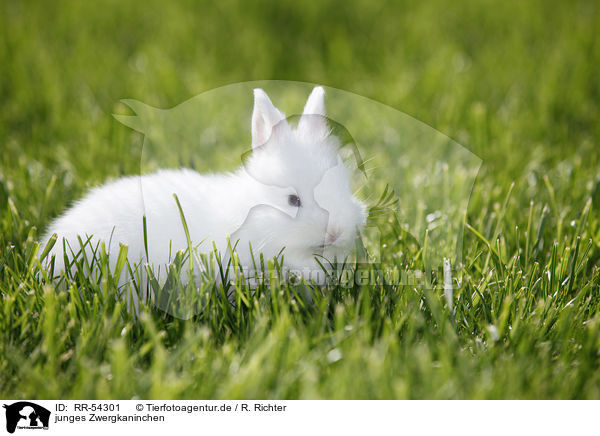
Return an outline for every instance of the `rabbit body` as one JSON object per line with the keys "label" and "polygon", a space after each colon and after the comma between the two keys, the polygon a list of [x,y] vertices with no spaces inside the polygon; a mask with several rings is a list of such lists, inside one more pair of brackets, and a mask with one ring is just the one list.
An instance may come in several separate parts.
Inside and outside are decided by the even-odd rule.
{"label": "rabbit body", "polygon": [[[69,259],[80,251],[83,243],[88,257],[95,251],[100,241],[104,242],[113,268],[120,244],[128,245],[128,257],[133,265],[146,258],[146,244],[148,248],[148,259],[153,266],[165,266],[172,260],[177,251],[188,249],[188,244],[182,219],[174,195],[176,194],[181,206],[191,239],[200,251],[212,251],[213,240],[218,250],[223,253],[227,251],[227,237],[233,234],[242,224],[252,206],[260,203],[266,191],[278,189],[262,185],[242,171],[233,174],[215,175],[203,175],[188,169],[162,170],[148,175],[126,177],[94,189],[59,218],[54,221],[48,229],[46,239],[55,233],[60,237],[51,252],[55,257],[57,270],[64,269],[64,248]],[[146,216],[146,242],[144,236],[143,221]]]}
{"label": "rabbit body", "polygon": [[[94,189],[50,225],[44,240],[56,233],[59,238],[49,254],[55,258],[55,272],[66,269],[64,258],[71,259],[81,250],[81,241],[89,259],[100,242],[104,243],[112,269],[116,262],[120,244],[128,245],[128,259],[131,265],[149,264],[159,275],[173,259],[177,251],[188,249],[188,242],[175,194],[179,200],[193,247],[200,253],[213,252],[213,242],[220,253],[227,253],[227,237],[235,245],[242,267],[250,270],[260,254],[266,259],[271,259],[282,252],[286,268],[296,270],[310,279],[308,272],[320,269],[314,257],[318,254],[331,259],[345,257],[353,246],[356,235],[366,221],[365,206],[351,193],[350,174],[338,154],[339,145],[336,138],[331,136],[324,115],[323,88],[317,87],[311,93],[297,128],[292,128],[262,90],[256,90],[252,126],[252,154],[243,166],[233,173],[203,175],[189,169],[162,170],[149,175],[125,177]],[[146,217],[146,241],[142,226]]]}

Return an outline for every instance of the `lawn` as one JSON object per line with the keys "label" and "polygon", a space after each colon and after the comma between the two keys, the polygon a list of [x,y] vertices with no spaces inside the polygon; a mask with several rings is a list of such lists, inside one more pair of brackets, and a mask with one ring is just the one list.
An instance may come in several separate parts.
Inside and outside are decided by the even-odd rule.
{"label": "lawn", "polygon": [[[109,398],[454,399],[600,399],[600,37],[600,3],[593,1],[540,1],[389,2],[351,1],[305,2],[191,2],[60,1],[53,3],[5,0],[0,6],[0,392],[2,398]],[[96,281],[81,273],[64,279],[59,290],[41,265],[39,239],[50,222],[91,187],[139,171],[145,135],[120,123],[112,114],[134,115],[121,99],[134,99],[159,108],[171,108],[202,93],[228,84],[267,79],[310,82],[370,98],[433,135],[438,131],[481,159],[464,214],[463,239],[451,299],[438,281],[436,286],[377,283],[348,286],[332,285],[314,294],[313,304],[299,296],[307,286],[299,284],[236,290],[236,304],[231,304],[215,284],[202,285],[208,296],[203,309],[186,321],[147,305],[136,319],[116,297],[111,273],[96,266],[102,277]],[[428,251],[407,237],[399,226],[382,226],[380,262],[366,268],[408,271],[425,266]],[[233,170],[249,138],[248,133],[237,142],[206,151],[194,161],[198,169]],[[402,150],[361,140],[361,155],[392,163],[402,161]],[[397,215],[418,221],[416,194],[403,184]],[[397,167],[395,183],[411,179],[424,167]],[[380,193],[389,179],[372,172],[373,192]],[[452,215],[464,213],[461,203],[449,202],[445,211]],[[362,130],[360,109],[349,108],[357,120],[353,132]]]}

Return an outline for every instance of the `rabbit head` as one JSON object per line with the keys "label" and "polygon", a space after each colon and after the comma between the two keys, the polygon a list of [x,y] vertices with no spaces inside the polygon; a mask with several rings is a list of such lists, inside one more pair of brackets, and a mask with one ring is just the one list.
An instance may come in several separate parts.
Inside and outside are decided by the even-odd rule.
{"label": "rabbit head", "polygon": [[324,91],[322,87],[315,87],[308,99],[296,126],[290,125],[284,114],[275,107],[265,92],[259,88],[254,91],[254,108],[252,118],[252,150],[244,165],[246,172],[261,186],[258,204],[250,213],[246,224],[252,234],[263,233],[262,246],[272,245],[272,251],[280,251],[283,246],[285,263],[292,268],[303,269],[317,266],[314,256],[324,256],[330,263],[335,259],[342,262],[354,246],[355,237],[366,221],[366,207],[353,194],[350,179],[351,174],[339,154],[339,139],[332,135],[325,116]]}

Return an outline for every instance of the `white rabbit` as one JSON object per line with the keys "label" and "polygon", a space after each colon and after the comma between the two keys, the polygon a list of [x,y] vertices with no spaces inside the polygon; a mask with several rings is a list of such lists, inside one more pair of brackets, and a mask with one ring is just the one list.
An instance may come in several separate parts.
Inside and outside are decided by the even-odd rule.
{"label": "white rabbit", "polygon": [[[214,242],[221,253],[227,253],[227,236],[236,244],[241,265],[247,270],[253,265],[249,247],[250,242],[255,259],[262,253],[265,260],[273,258],[283,251],[284,265],[287,271],[296,270],[310,279],[312,273],[321,269],[315,260],[315,255],[321,255],[328,259],[343,259],[352,249],[356,235],[366,221],[366,207],[353,195],[350,184],[350,173],[338,155],[339,141],[331,135],[325,116],[323,87],[315,87],[308,99],[296,128],[292,127],[262,89],[255,89],[252,122],[252,152],[243,166],[233,173],[203,175],[189,169],[168,169],[147,175],[126,177],[94,189],[50,225],[45,237],[46,242],[55,232],[59,238],[49,254],[55,256],[55,271],[64,270],[63,237],[69,258],[81,249],[78,236],[85,242],[89,237],[88,253],[103,240],[113,269],[120,244],[128,244],[128,258],[131,265],[148,263],[154,269],[163,271],[178,250],[187,250],[188,242],[173,193],[177,195],[183,211],[193,246],[201,253],[212,252]],[[146,216],[148,260],[146,256],[143,227],[143,216]]]}

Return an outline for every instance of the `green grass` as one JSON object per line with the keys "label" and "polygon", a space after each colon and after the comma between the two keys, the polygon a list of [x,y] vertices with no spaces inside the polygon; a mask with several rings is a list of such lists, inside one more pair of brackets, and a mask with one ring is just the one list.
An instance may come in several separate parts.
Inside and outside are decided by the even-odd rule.
{"label": "green grass", "polygon": [[[598,2],[516,2],[467,1],[451,6],[442,2],[357,2],[206,3],[147,3],[58,1],[52,8],[41,2],[4,1],[0,8],[0,397],[14,398],[600,398],[600,43],[596,30],[600,15]],[[310,305],[296,295],[299,287],[262,288],[254,296],[242,288],[235,308],[218,292],[209,293],[204,311],[186,322],[147,306],[136,321],[115,298],[108,272],[97,283],[78,273],[61,292],[44,279],[35,258],[41,254],[36,240],[49,222],[90,187],[139,170],[142,136],[116,121],[111,113],[126,113],[119,100],[130,97],[158,107],[171,107],[206,90],[230,83],[263,79],[297,80],[318,83],[364,95],[412,115],[467,147],[483,159],[467,209],[460,286],[455,288],[451,311],[441,291],[381,284],[347,289],[331,286]],[[390,231],[384,238],[390,249],[383,266],[403,270],[422,266],[422,253]],[[230,168],[232,153],[217,151],[202,161],[209,168]]]}

